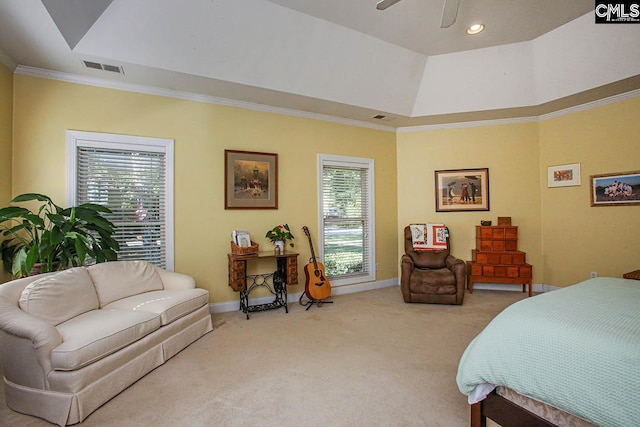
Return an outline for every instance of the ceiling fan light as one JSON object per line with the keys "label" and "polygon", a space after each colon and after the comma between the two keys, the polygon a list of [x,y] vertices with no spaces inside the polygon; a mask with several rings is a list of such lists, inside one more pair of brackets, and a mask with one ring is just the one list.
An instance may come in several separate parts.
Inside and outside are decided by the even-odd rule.
{"label": "ceiling fan light", "polygon": [[472,35],[478,34],[479,33],[484,30],[485,26],[482,24],[476,24],[472,25],[466,30],[467,34]]}

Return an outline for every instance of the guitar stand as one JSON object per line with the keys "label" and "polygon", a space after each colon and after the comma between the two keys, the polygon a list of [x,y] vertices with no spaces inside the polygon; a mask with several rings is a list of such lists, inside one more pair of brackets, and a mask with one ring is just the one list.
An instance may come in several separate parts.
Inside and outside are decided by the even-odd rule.
{"label": "guitar stand", "polygon": [[303,292],[300,297],[299,300],[300,305],[305,306],[306,306],[306,310],[304,311],[308,311],[314,303],[315,304],[319,307],[320,307],[324,304],[329,304],[334,302],[332,301],[318,300],[314,299],[310,299],[305,303],[302,302],[302,301],[306,294]]}
{"label": "guitar stand", "polygon": [[312,299],[307,302],[303,305],[307,306],[306,310],[304,311],[308,311],[314,303],[315,304],[319,307],[320,307],[324,304],[329,304],[334,302],[332,301],[318,300],[314,300]]}

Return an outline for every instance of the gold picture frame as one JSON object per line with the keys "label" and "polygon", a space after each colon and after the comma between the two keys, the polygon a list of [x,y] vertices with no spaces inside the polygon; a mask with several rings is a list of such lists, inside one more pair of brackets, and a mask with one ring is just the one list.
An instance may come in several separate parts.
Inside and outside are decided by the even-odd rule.
{"label": "gold picture frame", "polygon": [[230,150],[225,150],[225,177],[224,181],[225,189],[225,209],[278,209],[278,155],[273,153]]}
{"label": "gold picture frame", "polygon": [[617,206],[640,205],[640,171],[629,171],[631,172],[610,173],[590,176],[590,190],[591,206]]}

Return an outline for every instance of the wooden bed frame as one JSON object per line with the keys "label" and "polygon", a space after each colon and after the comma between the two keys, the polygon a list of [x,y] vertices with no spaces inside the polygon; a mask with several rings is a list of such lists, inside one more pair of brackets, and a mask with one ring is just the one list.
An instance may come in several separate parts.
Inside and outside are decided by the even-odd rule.
{"label": "wooden bed frame", "polygon": [[503,427],[555,427],[555,425],[534,414],[499,395],[494,390],[483,400],[471,405],[470,427],[486,427],[488,418],[499,424]]}

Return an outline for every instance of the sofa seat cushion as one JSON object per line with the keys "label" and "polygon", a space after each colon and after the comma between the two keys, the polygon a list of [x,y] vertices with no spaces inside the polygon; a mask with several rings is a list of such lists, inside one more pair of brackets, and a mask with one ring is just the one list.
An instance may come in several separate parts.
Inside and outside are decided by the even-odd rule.
{"label": "sofa seat cushion", "polygon": [[91,277],[96,290],[101,308],[114,301],[134,295],[155,290],[161,290],[164,288],[162,280],[155,267],[150,263],[143,261],[114,261],[110,262],[99,263],[86,268]]}
{"label": "sofa seat cushion", "polygon": [[166,325],[183,316],[195,311],[204,305],[208,304],[209,298],[209,294],[207,290],[196,288],[196,289],[152,291],[128,297],[114,302],[104,307],[104,309],[129,310],[150,312],[160,316],[162,326]]}
{"label": "sofa seat cushion", "polygon": [[75,370],[101,359],[142,338],[160,327],[160,318],[157,314],[146,311],[116,310],[109,310],[99,309],[82,314],[58,325],[57,328],[63,339],[63,343],[52,350],[51,355],[52,368],[56,370]]}
{"label": "sofa seat cushion", "polygon": [[98,298],[90,276],[84,268],[76,267],[36,279],[25,287],[19,299],[19,305],[22,310],[34,316],[38,317],[55,326],[81,314],[99,308]]}

